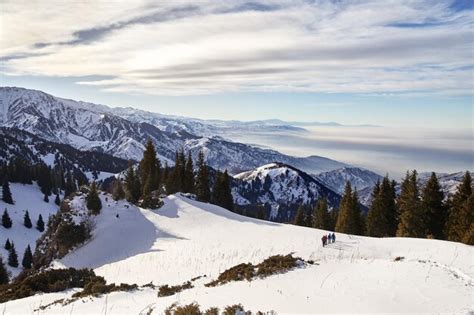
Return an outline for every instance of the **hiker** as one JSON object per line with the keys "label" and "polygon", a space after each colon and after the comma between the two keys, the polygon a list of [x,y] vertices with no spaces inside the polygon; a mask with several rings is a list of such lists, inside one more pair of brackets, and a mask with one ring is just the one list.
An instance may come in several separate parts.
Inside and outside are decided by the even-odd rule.
{"label": "hiker", "polygon": [[321,239],[323,244],[323,248],[326,244],[327,240],[327,236],[325,235],[323,235],[322,239]]}
{"label": "hiker", "polygon": [[328,242],[327,240],[328,244],[332,243],[331,242],[332,238],[331,236],[331,233],[329,233],[327,237]]}
{"label": "hiker", "polygon": [[335,233],[332,233],[332,242],[334,243],[336,239]]}

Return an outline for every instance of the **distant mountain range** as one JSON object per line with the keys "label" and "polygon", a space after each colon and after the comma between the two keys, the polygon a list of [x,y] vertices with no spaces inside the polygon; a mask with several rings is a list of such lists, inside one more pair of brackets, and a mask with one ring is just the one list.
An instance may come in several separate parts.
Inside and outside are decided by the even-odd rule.
{"label": "distant mountain range", "polygon": [[225,133],[224,130],[231,128],[245,130],[256,128],[273,130],[282,129],[300,130],[295,127],[270,124],[231,122],[214,123],[207,121],[160,115],[129,108],[113,109],[106,106],[58,98],[40,91],[11,87],[0,87],[0,126],[14,128],[27,131],[46,140],[70,145],[80,150],[89,150],[103,152],[120,158],[137,160],[141,159],[146,139],[152,139],[162,160],[172,165],[176,149],[190,150],[195,157],[200,149],[205,152],[207,162],[216,169],[227,169],[234,174],[276,161],[288,164],[310,173],[318,173],[348,166],[343,163],[322,157],[312,156],[303,158],[286,155],[276,151],[230,141],[218,136],[211,136]]}

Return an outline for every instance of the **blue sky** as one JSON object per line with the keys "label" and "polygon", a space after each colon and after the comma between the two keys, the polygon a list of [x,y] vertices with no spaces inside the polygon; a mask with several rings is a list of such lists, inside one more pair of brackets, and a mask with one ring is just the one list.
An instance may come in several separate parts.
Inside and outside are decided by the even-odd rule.
{"label": "blue sky", "polygon": [[346,124],[375,124],[391,126],[426,126],[444,128],[473,128],[473,15],[472,1],[304,1],[240,1],[158,2],[141,0],[137,1],[57,2],[52,6],[46,2],[4,1],[0,22],[0,84],[43,90],[58,96],[116,106],[129,106],[162,113],[205,118],[249,120],[273,118],[301,121],[335,121]]}

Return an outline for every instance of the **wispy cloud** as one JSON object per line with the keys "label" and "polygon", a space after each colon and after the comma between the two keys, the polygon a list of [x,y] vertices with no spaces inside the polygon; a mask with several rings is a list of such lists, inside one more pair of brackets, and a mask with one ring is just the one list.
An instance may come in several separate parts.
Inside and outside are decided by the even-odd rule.
{"label": "wispy cloud", "polygon": [[41,2],[7,2],[1,15],[0,56],[4,72],[10,74],[74,77],[100,75],[112,79],[79,81],[80,84],[93,85],[108,91],[179,95],[186,94],[209,94],[232,91],[302,91],[336,93],[414,93],[460,95],[472,95],[473,55],[472,51],[474,14],[472,9],[452,2],[412,1],[373,1],[256,1],[184,2],[108,1],[60,3],[54,6]]}

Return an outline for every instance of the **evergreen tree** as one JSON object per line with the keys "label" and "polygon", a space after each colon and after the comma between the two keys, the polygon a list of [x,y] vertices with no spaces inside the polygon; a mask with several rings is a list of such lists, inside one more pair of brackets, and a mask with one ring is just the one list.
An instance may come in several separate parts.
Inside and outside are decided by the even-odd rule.
{"label": "evergreen tree", "polygon": [[11,192],[8,180],[6,176],[5,176],[2,187],[2,200],[6,203],[11,204],[13,205],[14,203]]}
{"label": "evergreen tree", "polygon": [[68,196],[77,190],[77,187],[75,182],[74,177],[71,173],[68,173],[66,177],[65,187],[65,191],[64,196],[66,197]]}
{"label": "evergreen tree", "polygon": [[31,219],[30,219],[28,210],[26,210],[24,217],[24,226],[29,229],[32,228],[32,224]]}
{"label": "evergreen tree", "polygon": [[4,264],[2,256],[0,256],[0,286],[6,284],[8,284],[9,280],[9,277],[5,264]]}
{"label": "evergreen tree", "polygon": [[22,266],[26,269],[31,269],[33,261],[33,256],[29,244],[25,250],[22,261]]}
{"label": "evergreen tree", "polygon": [[303,226],[305,225],[305,209],[303,205],[300,205],[297,210],[293,223],[294,225]]}
{"label": "evergreen tree", "polygon": [[444,235],[443,231],[447,217],[447,210],[443,202],[444,198],[444,193],[438,181],[436,174],[433,172],[430,178],[426,184],[423,190],[422,195],[422,206],[426,219],[427,230],[428,234],[437,239],[444,239]]}
{"label": "evergreen tree", "polygon": [[195,189],[194,176],[194,167],[191,153],[189,150],[185,167],[184,176],[185,177],[184,184],[184,192],[190,193],[194,193]]}
{"label": "evergreen tree", "polygon": [[218,170],[216,177],[216,182],[214,186],[213,195],[213,203],[229,210],[233,211],[233,199],[231,191],[230,182],[227,170],[223,173]]}
{"label": "evergreen tree", "polygon": [[125,198],[125,192],[123,189],[122,183],[121,179],[116,179],[114,184],[113,195],[113,199],[116,201],[121,200]]}
{"label": "evergreen tree", "polygon": [[323,199],[318,200],[317,204],[314,210],[313,211],[313,219],[312,226],[315,228],[325,230],[330,230],[331,226],[330,225],[330,215],[328,212],[328,208],[327,199],[325,198],[321,198]]}
{"label": "evergreen tree", "polygon": [[471,226],[474,222],[474,209],[472,206],[472,200],[470,200],[472,195],[472,179],[470,173],[466,172],[461,183],[458,187],[450,202],[449,216],[446,229],[448,240],[452,241],[461,242],[465,238],[468,240]]}
{"label": "evergreen tree", "polygon": [[5,209],[3,214],[2,217],[2,225],[6,228],[8,229],[12,227],[12,221],[9,216],[7,209]]}
{"label": "evergreen tree", "polygon": [[138,201],[140,197],[141,193],[140,189],[140,185],[138,176],[136,176],[135,171],[132,165],[130,165],[127,171],[125,180],[126,194],[126,199],[131,203],[136,204]]}
{"label": "evergreen tree", "polygon": [[59,194],[60,193],[56,194],[55,201],[54,200],[55,204],[59,206],[61,201],[60,198]]}
{"label": "evergreen tree", "polygon": [[259,203],[256,207],[256,218],[262,220],[266,220],[266,216],[265,209],[264,205],[260,204]]}
{"label": "evergreen tree", "polygon": [[[156,150],[150,138],[147,142],[143,156],[143,158],[140,162],[140,181],[143,186],[148,185],[146,193],[148,194],[153,191],[158,189],[159,184],[158,173],[159,165],[159,161],[156,155]],[[144,186],[142,189],[144,196],[145,192]]]}
{"label": "evergreen tree", "polygon": [[5,243],[4,248],[6,250],[10,250],[11,248],[11,244],[9,239],[7,239]]}
{"label": "evergreen tree", "polygon": [[461,241],[466,244],[470,245],[474,245],[474,217],[473,219],[474,213],[474,194],[471,194],[469,198],[465,201],[463,209],[463,213],[467,216],[466,221],[467,221],[466,228],[468,228],[464,231],[462,240]]}
{"label": "evergreen tree", "polygon": [[9,250],[8,264],[9,266],[14,267],[18,267],[18,258],[15,247],[13,242],[12,241],[10,252]]}
{"label": "evergreen tree", "polygon": [[44,202],[49,203],[49,196],[46,194],[45,193],[43,200]]}
{"label": "evergreen tree", "polygon": [[86,196],[87,207],[91,212],[92,214],[97,215],[99,214],[102,207],[101,201],[98,194],[98,189],[95,181],[93,181],[90,187],[87,197]]}
{"label": "evergreen tree", "polygon": [[210,191],[209,174],[207,166],[205,162],[204,155],[205,154],[201,151],[200,150],[198,157],[198,164],[199,168],[197,178],[196,192],[197,198],[199,201],[206,202],[210,202]]}
{"label": "evergreen tree", "polygon": [[346,184],[344,193],[341,202],[338,216],[335,228],[336,231],[342,233],[360,235],[363,231],[361,213],[359,205],[358,198],[356,191],[353,192],[349,180]]}
{"label": "evergreen tree", "polygon": [[45,228],[45,224],[44,222],[41,214],[40,213],[38,219],[36,223],[36,228],[38,231],[43,232]]}
{"label": "evergreen tree", "polygon": [[372,193],[372,202],[367,217],[367,222],[366,227],[367,231],[367,235],[374,237],[388,237],[395,236],[397,225],[397,211],[395,199],[396,198],[395,187],[388,177],[389,176],[385,176],[382,182],[377,182]]}
{"label": "evergreen tree", "polygon": [[399,223],[396,235],[399,237],[413,237],[422,238],[426,237],[426,221],[420,199],[417,178],[417,173],[415,169],[411,174],[407,172],[407,174],[401,185],[401,192],[398,201],[398,205],[400,212],[400,216]]}

